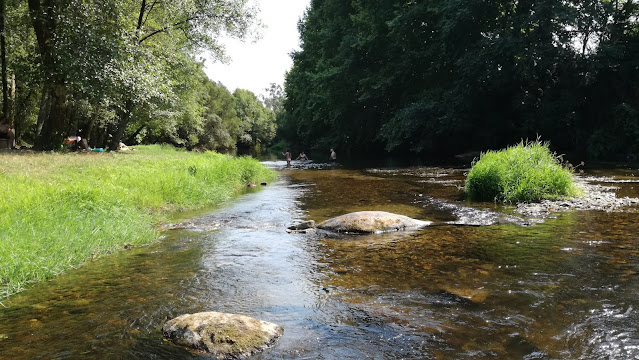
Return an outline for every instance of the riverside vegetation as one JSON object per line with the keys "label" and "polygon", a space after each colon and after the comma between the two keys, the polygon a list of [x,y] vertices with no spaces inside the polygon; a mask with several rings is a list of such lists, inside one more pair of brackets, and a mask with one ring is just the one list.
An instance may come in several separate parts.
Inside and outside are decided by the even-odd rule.
{"label": "riverside vegetation", "polygon": [[29,153],[0,156],[0,188],[4,190],[0,205],[0,298],[19,292],[31,283],[42,281],[93,258],[132,245],[148,244],[159,238],[155,225],[167,220],[169,215],[176,211],[215,205],[240,193],[247,183],[275,180],[276,174],[253,159],[246,157],[234,158],[213,152],[199,153],[179,151],[171,146],[141,146],[133,153],[72,154],[42,154]]}
{"label": "riverside vegetation", "polygon": [[639,153],[639,46],[639,2],[599,0],[571,1],[541,0],[524,2],[515,0],[455,1],[358,1],[326,0],[312,2],[300,25],[300,50],[293,52],[293,66],[286,76],[284,110],[278,131],[294,147],[315,151],[335,148],[340,155],[355,152],[366,156],[385,150],[435,159],[481,149],[500,149],[519,140],[541,134],[563,152],[589,159],[616,160],[636,158]]}
{"label": "riverside vegetation", "polygon": [[465,183],[465,191],[472,200],[512,202],[536,202],[545,199],[554,199],[578,195],[579,191],[572,178],[572,168],[563,166],[560,157],[550,151],[548,143],[543,143],[538,140],[533,142],[523,142],[500,151],[489,151],[482,153],[480,159],[474,163]]}

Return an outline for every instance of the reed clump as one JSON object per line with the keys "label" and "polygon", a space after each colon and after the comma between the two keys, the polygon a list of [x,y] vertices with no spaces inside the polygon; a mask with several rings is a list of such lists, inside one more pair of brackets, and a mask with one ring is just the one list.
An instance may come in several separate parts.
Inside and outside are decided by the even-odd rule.
{"label": "reed clump", "polygon": [[3,193],[0,199],[0,299],[22,290],[30,283],[42,281],[95,257],[132,245],[148,244],[160,238],[156,226],[176,211],[212,206],[239,194],[248,184],[275,180],[277,174],[250,158],[236,158],[211,152],[195,153],[180,151],[170,146],[140,146],[132,153],[73,153],[69,154],[49,153],[7,153],[0,155],[0,188]]}
{"label": "reed clump", "polygon": [[563,164],[561,157],[550,151],[549,144],[538,140],[523,142],[499,151],[489,151],[482,153],[479,160],[474,162],[465,182],[465,190],[470,200],[483,201],[489,201],[513,203],[518,202],[538,202],[545,199],[557,199],[578,195],[579,191],[572,178],[572,167],[567,164]]}

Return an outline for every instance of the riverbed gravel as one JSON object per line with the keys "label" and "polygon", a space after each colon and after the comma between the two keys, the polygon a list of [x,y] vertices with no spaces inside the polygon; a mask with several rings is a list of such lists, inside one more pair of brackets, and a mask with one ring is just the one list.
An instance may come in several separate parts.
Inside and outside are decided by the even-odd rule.
{"label": "riverbed gravel", "polygon": [[544,200],[538,203],[518,203],[515,212],[527,217],[542,218],[549,217],[552,213],[570,210],[586,210],[612,212],[638,212],[639,198],[623,197],[618,197],[615,191],[619,188],[615,186],[609,186],[591,183],[590,181],[600,181],[603,179],[597,179],[582,177],[575,178],[578,186],[584,191],[582,196],[567,199],[557,200]]}

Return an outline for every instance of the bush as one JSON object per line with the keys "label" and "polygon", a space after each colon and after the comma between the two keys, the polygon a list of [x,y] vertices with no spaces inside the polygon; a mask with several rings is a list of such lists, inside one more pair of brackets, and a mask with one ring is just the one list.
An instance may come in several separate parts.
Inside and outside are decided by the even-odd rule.
{"label": "bush", "polygon": [[550,151],[548,143],[543,143],[538,140],[533,142],[522,142],[515,146],[499,151],[489,151],[481,154],[480,159],[474,163],[465,183],[465,191],[471,200],[503,202],[536,202],[546,199],[554,199],[576,195],[577,189],[572,179],[572,171],[562,165],[560,157]]}

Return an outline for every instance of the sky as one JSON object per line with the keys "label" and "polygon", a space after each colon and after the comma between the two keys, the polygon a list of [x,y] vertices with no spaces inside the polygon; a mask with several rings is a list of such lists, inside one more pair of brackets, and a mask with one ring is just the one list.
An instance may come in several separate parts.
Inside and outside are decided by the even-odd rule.
{"label": "sky", "polygon": [[253,0],[259,4],[260,11],[259,16],[266,28],[261,30],[261,38],[255,42],[248,41],[244,42],[234,39],[222,39],[227,54],[231,59],[230,64],[214,63],[208,58],[205,62],[205,72],[211,80],[221,82],[232,92],[237,88],[248,89],[257,95],[264,94],[264,90],[273,82],[283,86],[285,73],[292,67],[292,60],[289,54],[295,49],[299,49],[299,35],[297,29],[298,20],[303,16],[304,12],[310,4],[310,0]]}

